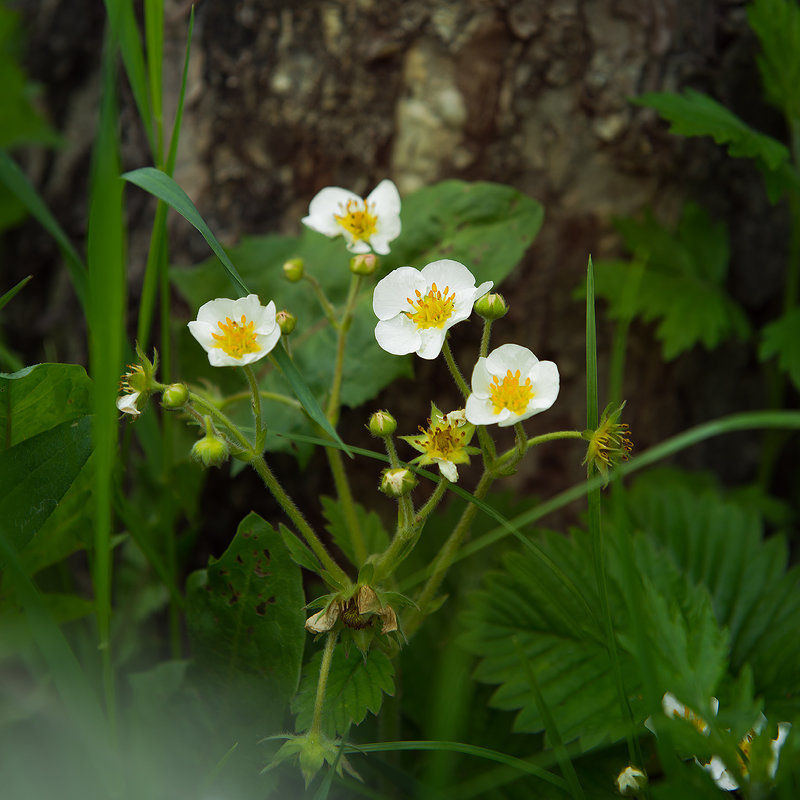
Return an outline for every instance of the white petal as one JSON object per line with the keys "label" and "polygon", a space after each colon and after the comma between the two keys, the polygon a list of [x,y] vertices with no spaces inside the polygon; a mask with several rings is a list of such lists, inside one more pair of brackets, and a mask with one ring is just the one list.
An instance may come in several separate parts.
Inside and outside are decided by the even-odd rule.
{"label": "white petal", "polygon": [[255,357],[251,360],[243,363],[251,363],[265,356],[274,349],[281,337],[281,331],[279,326],[275,325],[269,333],[263,334],[257,334],[256,341],[261,349],[258,353],[248,354],[246,355]]}
{"label": "white petal", "polygon": [[228,317],[232,317],[234,313],[233,308],[234,300],[227,298],[217,298],[204,304],[198,309],[196,322],[206,323],[216,329],[218,321],[223,321]]}
{"label": "white petal", "polygon": [[484,357],[480,357],[474,366],[471,381],[471,386],[473,394],[482,399],[487,399],[491,396],[489,389],[492,383],[492,376],[488,370],[486,364],[487,359]]}
{"label": "white petal", "polygon": [[327,236],[332,237],[343,233],[343,229],[335,219],[335,215],[343,215],[348,201],[362,202],[359,196],[348,190],[338,187],[325,187],[311,201],[309,208],[309,214],[301,220],[303,224]]}
{"label": "white petal", "polygon": [[792,726],[787,722],[782,722],[778,724],[778,731],[776,739],[771,741],[770,745],[772,754],[768,769],[769,776],[774,779],[778,766],[780,752]]}
{"label": "white petal", "polygon": [[522,379],[530,377],[534,367],[538,362],[536,356],[527,348],[514,344],[505,344],[492,351],[488,356],[486,362],[486,368],[491,374],[503,378],[509,369],[514,374],[518,369]]}
{"label": "white petal", "polygon": [[346,246],[347,250],[355,254],[364,254],[369,253],[371,249],[368,243],[361,239],[355,240],[350,232],[343,229],[342,231],[347,241]]}
{"label": "white petal", "polygon": [[404,355],[417,351],[421,342],[419,330],[404,314],[399,314],[393,318],[386,320],[380,320],[377,324],[375,330],[375,337],[380,347],[391,354],[398,355]]}
{"label": "white petal", "polygon": [[340,611],[338,605],[334,603],[326,609],[324,609],[308,618],[304,628],[312,633],[321,633],[329,631],[335,624],[338,619]]}
{"label": "white petal", "polygon": [[489,398],[482,398],[474,393],[467,398],[465,410],[467,420],[474,425],[481,425],[500,424],[511,416],[507,409],[502,409],[498,415],[494,411],[494,406],[492,402]]}
{"label": "white petal", "polygon": [[443,346],[446,335],[446,327],[444,328],[431,328],[419,329],[418,332],[420,343],[416,351],[417,355],[422,358],[428,360],[434,360],[439,354]]}
{"label": "white petal", "polygon": [[[392,233],[391,229],[387,226],[386,230],[379,222],[375,233],[369,238],[369,244],[372,250],[377,254],[382,255],[386,255],[390,253],[389,242],[399,235],[399,223],[397,233]],[[363,252],[366,252],[370,249],[368,248]]]}
{"label": "white petal", "polygon": [[669,717],[683,717],[686,711],[686,706],[679,702],[675,696],[675,695],[670,692],[666,692],[662,699],[662,707],[665,714]]}
{"label": "white petal", "polygon": [[439,460],[438,463],[440,473],[449,481],[452,483],[456,483],[458,479],[458,474],[456,466],[451,461],[443,460]]}
{"label": "white petal", "polygon": [[718,787],[726,791],[733,791],[738,789],[738,784],[733,780],[724,763],[718,756],[713,756],[708,764],[701,765],[711,776],[716,783]]}
{"label": "white petal", "polygon": [[426,292],[426,283],[420,272],[412,267],[405,266],[394,270],[377,283],[373,295],[373,310],[376,316],[382,320],[390,319],[402,311],[409,311],[411,308],[408,302],[408,298],[415,298],[415,291]]}
{"label": "white petal", "polygon": [[473,290],[475,286],[475,278],[466,266],[459,262],[448,259],[442,259],[429,263],[420,271],[429,287],[435,282],[439,290],[443,290],[447,285],[451,292],[467,289]]}
{"label": "white petal", "polygon": [[139,416],[140,412],[136,406],[136,402],[140,394],[139,392],[132,392],[118,397],[116,401],[116,406],[120,412],[128,414],[135,418]]}
{"label": "white petal", "polygon": [[374,203],[374,210],[380,220],[383,217],[399,217],[401,206],[401,201],[399,193],[395,184],[391,180],[385,179],[380,182],[366,198],[367,205],[371,208]]}
{"label": "white petal", "polygon": [[535,364],[530,375],[534,391],[534,396],[529,407],[535,408],[536,412],[543,411],[549,408],[553,405],[559,394],[560,380],[558,369],[555,363],[550,361],[545,361]]}
{"label": "white petal", "polygon": [[188,323],[188,328],[195,339],[207,350],[213,347],[216,342],[211,335],[219,330],[215,322],[213,328],[210,323],[197,320],[193,320]]}

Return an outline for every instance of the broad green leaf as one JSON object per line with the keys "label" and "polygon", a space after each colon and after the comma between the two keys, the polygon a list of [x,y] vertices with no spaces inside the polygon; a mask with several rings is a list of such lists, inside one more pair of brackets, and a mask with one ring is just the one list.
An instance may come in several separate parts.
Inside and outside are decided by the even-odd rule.
{"label": "broad green leaf", "polygon": [[208,568],[191,574],[187,584],[187,623],[195,661],[205,674],[218,681],[221,694],[232,693],[241,702],[250,691],[253,712],[280,714],[296,690],[306,634],[303,590],[300,569],[291,558],[280,534],[256,514],[250,513],[240,524],[233,540],[220,559],[210,558]]}
{"label": "broad green leaf", "polygon": [[746,8],[749,24],[758,37],[763,51],[757,59],[767,99],[790,119],[800,119],[800,8],[794,0],[755,0]]}
{"label": "broad green leaf", "polygon": [[38,364],[13,373],[0,373],[0,447],[7,448],[65,421],[84,416],[91,411],[90,380],[83,367],[77,365],[59,364]]}
{"label": "broad green leaf", "polygon": [[759,357],[763,362],[777,355],[779,368],[787,373],[796,388],[800,391],[800,309],[796,308],[787,314],[765,326],[762,332],[762,339],[759,349]]}
{"label": "broad green leaf", "polygon": [[320,573],[322,567],[320,562],[308,546],[295,534],[282,523],[279,526],[280,533],[293,561],[300,566],[313,572]]}
{"label": "broad green leaf", "polygon": [[[365,659],[357,649],[351,648],[349,656],[345,655],[344,647],[340,645],[335,648],[329,675],[323,713],[323,730],[331,737],[345,733],[351,725],[359,725],[369,711],[376,715],[381,707],[384,694],[394,695],[394,668],[388,656],[376,648],[371,648]],[[307,730],[311,725],[322,654],[320,649],[304,668],[299,690],[292,703],[292,711],[297,714],[296,727],[298,731]]]}
{"label": "broad green leaf", "polygon": [[[635,257],[635,262],[599,261],[595,266],[596,294],[609,302],[609,314],[616,319],[639,317],[646,322],[657,321],[656,336],[661,340],[663,357],[668,361],[699,343],[711,350],[730,336],[745,337],[750,329],[744,312],[725,292],[724,283],[727,274],[729,255],[728,234],[723,224],[714,222],[701,207],[688,203],[674,233],[658,223],[649,212],[640,220],[628,218],[617,222],[625,244]],[[635,286],[630,283],[635,271],[642,274]]]}
{"label": "broad green leaf", "polygon": [[753,158],[761,161],[763,166],[772,171],[777,170],[790,156],[788,149],[784,144],[750,127],[731,111],[707,95],[687,88],[682,95],[668,92],[650,92],[632,99],[633,104],[654,108],[665,119],[671,123],[670,133],[688,136],[711,136],[717,144],[728,146],[728,155],[738,158]]}
{"label": "broad green leaf", "polygon": [[[338,501],[328,497],[321,497],[323,512],[327,520],[326,528],[329,532],[337,546],[344,552],[352,564],[357,564],[358,560],[352,548],[352,538],[348,529],[342,506]],[[379,516],[373,511],[369,511],[356,502],[355,508],[368,554],[381,552],[389,545],[389,537]]]}
{"label": "broad green leaf", "polygon": [[785,539],[779,535],[765,540],[761,520],[751,509],[725,501],[715,489],[694,488],[695,478],[675,479],[660,470],[637,481],[630,494],[628,503],[633,523],[664,544],[675,562],[692,581],[708,587],[718,624],[730,630],[730,669],[735,675],[748,663],[752,668],[756,694],[765,697],[767,716],[799,713],[800,677],[796,668],[800,660],[800,639],[796,634],[800,621],[800,569],[787,570],[788,553]]}
{"label": "broad green leaf", "polygon": [[2,523],[2,533],[17,551],[24,547],[54,510],[80,472],[92,449],[91,432],[91,417],[85,416],[75,420],[69,420],[0,452],[0,519]]}

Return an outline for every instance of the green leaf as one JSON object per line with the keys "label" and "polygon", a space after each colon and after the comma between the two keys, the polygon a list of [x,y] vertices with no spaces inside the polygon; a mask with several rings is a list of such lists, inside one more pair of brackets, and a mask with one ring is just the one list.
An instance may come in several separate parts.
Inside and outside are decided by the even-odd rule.
{"label": "green leaf", "polygon": [[800,679],[796,667],[800,660],[800,641],[796,634],[800,621],[800,569],[787,570],[788,554],[784,536],[773,536],[765,540],[762,523],[750,506],[745,507],[723,500],[716,489],[698,488],[696,476],[675,477],[661,469],[637,480],[629,496],[628,507],[633,523],[664,545],[673,560],[693,582],[708,588],[718,624],[730,630],[730,670],[735,675],[748,664],[752,667],[756,693],[764,697],[767,715],[772,719],[798,713],[800,706]]}
{"label": "green leaf", "polygon": [[800,9],[794,0],[755,0],[746,8],[749,24],[758,37],[763,51],[757,59],[767,99],[790,119],[800,118]]}
{"label": "green leaf", "polygon": [[317,558],[307,545],[303,542],[289,529],[282,523],[279,526],[279,531],[288,550],[293,561],[300,566],[313,572],[319,573],[321,569],[321,564]]}
{"label": "green leaf", "polygon": [[[381,707],[384,693],[394,695],[394,668],[388,656],[376,648],[372,648],[365,658],[353,647],[347,657],[341,645],[335,648],[328,680],[323,715],[323,730],[330,738],[345,733],[351,725],[359,725],[369,711],[376,715]],[[298,731],[306,730],[311,726],[322,654],[320,649],[304,668],[299,690],[292,703],[292,711],[297,714],[296,727]]]}
{"label": "green leaf", "polygon": [[[323,512],[327,521],[326,527],[336,544],[345,554],[352,564],[357,564],[358,560],[352,548],[352,540],[341,503],[329,497],[321,497]],[[369,554],[382,552],[389,544],[389,537],[379,516],[373,511],[369,511],[359,504],[355,502],[355,509],[366,548]]]}
{"label": "green leaf", "polygon": [[0,516],[3,533],[13,547],[18,551],[27,544],[54,510],[80,472],[92,449],[91,434],[91,417],[86,416],[76,420],[69,420],[0,452]]}
{"label": "green leaf", "polygon": [[249,702],[253,715],[280,715],[296,690],[306,634],[303,591],[300,569],[293,561],[280,534],[256,514],[250,513],[240,524],[233,540],[220,559],[210,558],[208,568],[191,574],[187,584],[187,624],[195,660],[200,668],[220,685],[220,692],[234,695],[238,701]]}
{"label": "green leaf", "polygon": [[[699,343],[710,350],[731,336],[745,337],[750,330],[744,312],[726,293],[724,287],[729,257],[729,243],[726,229],[722,223],[715,223],[701,207],[687,203],[676,230],[672,232],[656,221],[648,211],[642,220],[624,219],[617,222],[626,246],[635,256],[635,262],[601,261],[595,265],[596,294],[608,301],[610,317],[626,320],[637,316],[646,322],[657,321],[656,336],[662,343],[663,358],[669,360]],[[630,279],[638,271],[643,273],[634,287]]]}
{"label": "green leaf", "polygon": [[728,154],[733,157],[758,159],[769,170],[774,171],[790,158],[788,148],[780,142],[751,128],[726,107],[706,95],[688,88],[682,95],[669,92],[650,92],[632,99],[633,104],[654,108],[665,119],[671,122],[670,133],[687,136],[711,136],[717,144],[728,146]]}
{"label": "green leaf", "polygon": [[779,368],[787,373],[796,388],[800,391],[800,309],[795,308],[780,318],[766,325],[762,332],[762,339],[759,349],[759,357],[763,362],[777,355]]}
{"label": "green leaf", "polygon": [[28,275],[0,297],[0,310],[5,307],[28,282],[32,279],[32,275]]}
{"label": "green leaf", "polygon": [[38,364],[13,373],[0,373],[0,447],[7,448],[68,420],[76,419],[91,412],[90,386],[91,382],[83,367],[77,365],[59,364]]}

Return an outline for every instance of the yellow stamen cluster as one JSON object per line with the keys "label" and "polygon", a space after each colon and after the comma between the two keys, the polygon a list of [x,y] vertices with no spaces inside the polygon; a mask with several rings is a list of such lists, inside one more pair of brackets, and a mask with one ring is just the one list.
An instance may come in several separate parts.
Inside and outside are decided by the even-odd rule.
{"label": "yellow stamen cluster", "polygon": [[513,373],[508,369],[501,383],[498,376],[493,376],[493,383],[489,386],[489,390],[495,414],[499,414],[503,409],[507,409],[514,414],[521,414],[525,412],[534,394],[530,378],[526,378],[524,383],[520,385],[520,369]]}
{"label": "yellow stamen cluster", "polygon": [[243,314],[239,323],[226,316],[225,324],[219,320],[217,324],[223,334],[212,333],[212,337],[216,342],[214,346],[221,349],[229,356],[236,358],[241,358],[246,354],[258,352],[262,349],[257,342],[253,321],[247,322],[245,314]]}
{"label": "yellow stamen cluster", "polygon": [[739,743],[738,748],[740,752],[737,755],[738,760],[741,773],[746,776],[749,772],[749,765],[752,747],[752,741],[756,734],[755,730],[751,729],[744,736]]}
{"label": "yellow stamen cluster", "polygon": [[424,430],[420,425],[419,430],[423,435],[414,441],[420,448],[424,448],[426,454],[433,459],[450,460],[452,456],[466,446],[468,439],[468,432],[465,427],[452,424],[435,425],[429,418],[428,422],[429,428]]}
{"label": "yellow stamen cluster", "polygon": [[408,317],[419,329],[436,328],[442,328],[447,321],[452,316],[455,306],[455,293],[449,294],[449,285],[442,291],[438,290],[436,283],[433,283],[430,291],[424,297],[418,289],[415,293],[417,299],[407,298],[407,302],[411,305],[412,312],[405,312]]}
{"label": "yellow stamen cluster", "polygon": [[377,232],[377,226],[378,216],[372,213],[365,200],[348,200],[345,208],[340,206],[343,214],[333,214],[336,220],[340,226],[350,233],[355,241],[363,240],[368,242],[371,236]]}
{"label": "yellow stamen cluster", "polygon": [[143,368],[139,365],[128,364],[127,372],[121,376],[119,387],[120,393],[126,394],[138,391],[145,391],[146,387],[144,384],[145,374]]}
{"label": "yellow stamen cluster", "polygon": [[683,717],[687,721],[691,723],[699,733],[703,734],[708,729],[708,725],[703,718],[695,714],[692,710],[687,707],[684,707],[682,714],[676,709],[672,712],[674,717],[677,718]]}

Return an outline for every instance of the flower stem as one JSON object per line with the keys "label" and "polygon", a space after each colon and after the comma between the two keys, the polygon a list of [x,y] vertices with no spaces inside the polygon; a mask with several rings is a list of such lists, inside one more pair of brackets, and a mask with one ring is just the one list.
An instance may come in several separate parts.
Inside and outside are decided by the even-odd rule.
{"label": "flower stem", "polygon": [[316,278],[305,272],[304,279],[310,283],[327,318],[334,328],[338,329],[339,325],[334,309],[332,305],[325,294]]}
{"label": "flower stem", "polygon": [[250,385],[251,397],[251,402],[255,425],[255,450],[259,453],[263,453],[265,444],[266,432],[266,427],[263,422],[261,407],[261,400],[257,381],[254,373],[250,365],[244,365],[243,369]]}
{"label": "flower stem", "polygon": [[[200,407],[203,411],[209,414],[221,427],[225,429],[238,446],[247,451],[252,450],[252,444],[233,421],[222,412],[214,403],[207,400],[202,396],[190,391],[188,397],[190,403]],[[195,410],[187,403],[186,410],[190,412]],[[202,419],[201,415],[198,419]]]}
{"label": "flower stem", "polygon": [[321,732],[322,714],[323,710],[327,683],[338,633],[334,632],[328,632],[320,668],[311,727],[309,731],[309,735],[318,736]]}
{"label": "flower stem", "polygon": [[[574,430],[552,432],[527,439],[525,447],[526,451],[537,445],[554,440],[565,439],[582,439],[582,432]],[[495,469],[502,468],[515,454],[519,445],[518,444],[498,457],[494,464]]]}
{"label": "flower stem", "polygon": [[[326,453],[339,500],[350,536],[354,555],[359,565],[366,560],[368,553],[352,494],[340,451],[334,448],[326,448]],[[332,384],[327,409],[327,418],[335,428],[338,421],[340,409],[341,390],[347,334],[352,321],[357,295],[362,277],[353,273],[341,321],[336,324],[338,331],[337,347]]]}
{"label": "flower stem", "polygon": [[465,399],[469,396],[470,390],[463,377],[455,361],[447,338],[445,338],[442,349],[443,354],[448,367],[460,391]]}
{"label": "flower stem", "polygon": [[268,489],[281,506],[314,553],[331,576],[343,586],[349,585],[349,578],[329,554],[320,540],[293,501],[281,486],[261,455],[255,453],[249,462],[262,479]]}
{"label": "flower stem", "polygon": [[[469,530],[478,508],[477,504],[469,503],[463,511],[458,523],[436,557],[431,575],[415,600],[418,608],[413,610],[405,626],[406,635],[410,637],[420,625],[426,614],[426,609],[433,599],[447,572],[454,559],[458,549]],[[484,498],[494,480],[493,474],[486,470],[481,477],[473,493],[474,497],[479,500]]]}
{"label": "flower stem", "polygon": [[490,340],[490,334],[493,320],[489,319],[485,319],[482,334],[481,343],[480,341],[479,357],[485,357],[488,355],[488,351]]}

